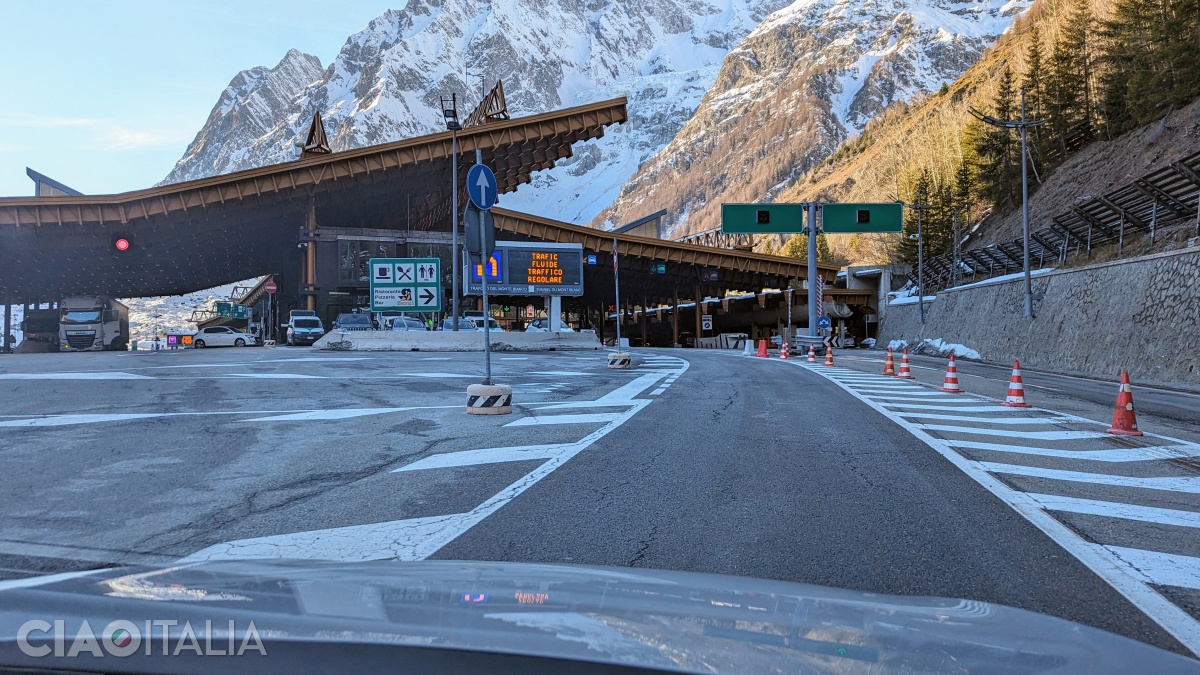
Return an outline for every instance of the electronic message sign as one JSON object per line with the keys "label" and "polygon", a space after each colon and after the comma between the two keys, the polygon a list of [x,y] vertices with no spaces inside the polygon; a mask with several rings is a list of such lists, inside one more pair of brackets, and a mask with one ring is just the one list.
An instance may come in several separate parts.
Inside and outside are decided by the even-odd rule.
{"label": "electronic message sign", "polygon": [[[582,246],[578,244],[496,241],[496,252],[486,263],[488,294],[581,296],[583,292],[583,257]],[[484,265],[469,265],[466,275],[465,295],[481,295],[481,275],[485,272]]]}

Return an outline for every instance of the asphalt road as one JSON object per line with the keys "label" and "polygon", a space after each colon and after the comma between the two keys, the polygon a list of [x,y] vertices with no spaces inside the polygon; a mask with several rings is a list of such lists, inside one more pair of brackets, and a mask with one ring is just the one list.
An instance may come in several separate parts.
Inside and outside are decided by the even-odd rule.
{"label": "asphalt road", "polygon": [[[695,350],[638,350],[642,363],[632,371],[608,370],[604,353],[497,354],[496,380],[514,385],[514,416],[467,416],[464,388],[482,374],[481,354],[363,354],[280,348],[208,350],[167,353],[28,355],[0,359],[0,426],[5,470],[0,473],[0,566],[8,577],[110,564],[269,556],[350,560],[443,558],[606,564],[746,575],[886,593],[949,596],[994,602],[1071,619],[1185,653],[1181,644],[1039,525],[1013,508],[1025,494],[1098,497],[1095,484],[1046,478],[1069,468],[1084,476],[1083,460],[1021,455],[1027,475],[1012,477],[1015,464],[962,464],[985,460],[958,440],[1017,424],[1075,430],[1067,421],[984,419],[975,435],[903,422],[906,400],[943,404],[916,389],[879,390],[852,370],[816,372],[799,364]],[[1056,517],[1083,542],[1200,556],[1195,524],[1121,525],[1129,519],[1079,514]],[[1195,491],[1113,487],[1124,503],[1200,514]],[[1125,474],[1192,480],[1194,471],[1153,456]],[[1153,586],[1187,617],[1200,615],[1183,574],[1180,587]],[[1069,430],[1059,455],[1099,442]],[[1058,431],[1046,431],[1029,443],[1054,446]],[[1140,444],[1124,441],[1113,449],[1139,451]],[[987,490],[985,476],[1009,476]]]}

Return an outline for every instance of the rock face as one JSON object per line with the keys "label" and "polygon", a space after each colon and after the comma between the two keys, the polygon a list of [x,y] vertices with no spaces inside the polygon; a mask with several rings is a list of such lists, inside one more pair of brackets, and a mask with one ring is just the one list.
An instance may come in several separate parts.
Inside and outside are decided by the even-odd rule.
{"label": "rock face", "polygon": [[501,198],[504,206],[569,221],[586,222],[611,202],[639,165],[669,142],[691,116],[714,81],[725,55],[770,13],[786,5],[784,0],[412,0],[403,10],[389,10],[347,40],[336,59],[323,71],[317,58],[292,51],[273,69],[257,68],[239,73],[222,95],[203,128],[164,182],[175,182],[293,160],[314,111],[322,113],[332,149],[339,151],[444,130],[439,96],[458,92],[462,117],[481,100],[482,82],[504,81],[510,114],[526,115],[628,95],[630,123],[606,131],[606,138],[575,146],[575,156],[536,176],[533,183]]}
{"label": "rock face", "polygon": [[1029,3],[997,0],[800,0],[768,17],[727,56],[714,83],[698,109],[672,141],[643,166],[622,190],[616,202],[593,220],[593,226],[610,227],[660,209],[668,209],[668,235],[675,236],[720,227],[720,203],[768,201],[892,103],[938,88],[966,71]]}

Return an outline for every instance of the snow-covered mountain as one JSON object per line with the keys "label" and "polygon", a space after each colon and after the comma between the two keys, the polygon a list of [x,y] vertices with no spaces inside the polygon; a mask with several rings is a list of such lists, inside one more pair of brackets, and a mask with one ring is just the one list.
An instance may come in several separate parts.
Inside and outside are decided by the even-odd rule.
{"label": "snow-covered mountain", "polygon": [[720,226],[720,202],[769,201],[889,105],[935,89],[961,76],[1030,3],[1024,0],[799,0],[768,17],[727,56],[716,80],[694,115],[665,149],[641,166],[634,178],[622,189],[617,202],[594,219],[593,226],[609,227],[660,209],[668,209],[667,226],[675,236]]}
{"label": "snow-covered mountain", "polygon": [[785,0],[410,0],[404,9],[387,11],[347,40],[336,59],[323,71],[317,58],[292,50],[274,69],[257,68],[239,73],[221,96],[209,118],[165,182],[175,182],[293,160],[314,112],[321,112],[334,151],[397,140],[443,130],[439,96],[460,93],[467,111],[479,101],[483,84],[503,79],[510,114],[526,115],[628,95],[629,123],[606,130],[605,138],[575,146],[575,156],[534,177],[533,183],[501,198],[505,206],[570,221],[586,222],[611,202],[640,164],[668,143],[691,116],[714,80],[727,53],[766,17],[787,4]]}

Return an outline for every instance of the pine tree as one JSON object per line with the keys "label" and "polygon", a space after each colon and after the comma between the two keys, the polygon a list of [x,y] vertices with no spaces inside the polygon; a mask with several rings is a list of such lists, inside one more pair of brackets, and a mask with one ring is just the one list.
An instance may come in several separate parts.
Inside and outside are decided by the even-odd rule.
{"label": "pine tree", "polygon": [[[1021,88],[1025,95],[1026,116],[1030,119],[1039,119],[1043,118],[1044,84],[1044,78],[1040,29],[1035,23],[1030,30],[1029,37],[1030,42],[1026,54],[1026,69],[1021,82]],[[1042,137],[1040,127],[1036,127],[1031,130],[1028,138],[1030,153],[1032,157],[1038,158],[1038,163],[1042,165]]]}
{"label": "pine tree", "polygon": [[[1010,205],[1015,201],[1016,190],[1019,183],[1019,146],[1008,129],[982,125],[977,127],[969,134],[974,140],[974,150],[979,159],[979,182],[982,195],[998,208]],[[1011,69],[1006,67],[998,86],[994,109],[994,117],[1001,120],[1011,120],[1017,111],[1015,103],[1014,78]]]}

